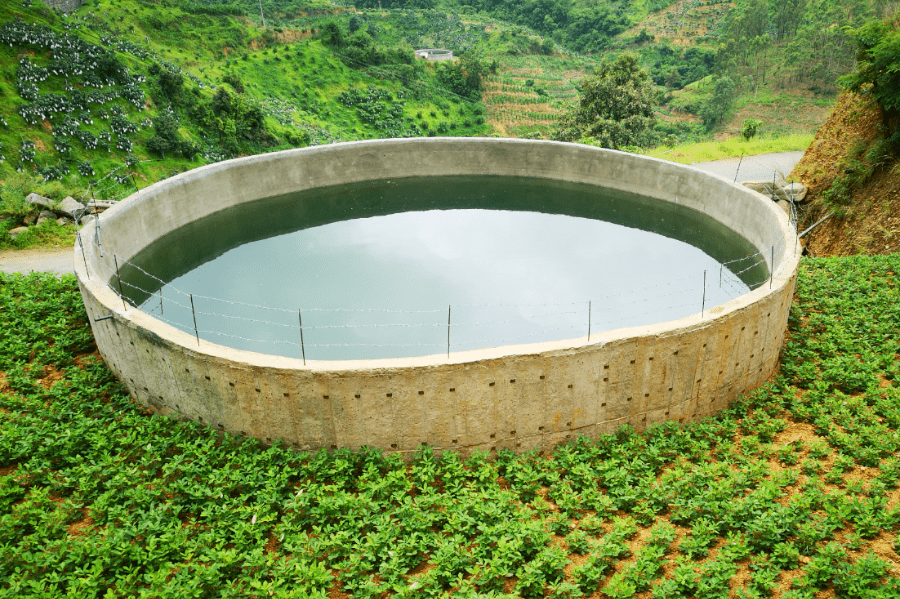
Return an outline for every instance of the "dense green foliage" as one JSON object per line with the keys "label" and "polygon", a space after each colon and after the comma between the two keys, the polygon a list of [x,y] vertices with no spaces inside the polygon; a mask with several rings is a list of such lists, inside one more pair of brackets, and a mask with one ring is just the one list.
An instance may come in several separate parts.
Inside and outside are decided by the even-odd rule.
{"label": "dense green foliage", "polygon": [[839,81],[844,88],[856,92],[865,92],[873,97],[883,112],[884,122],[888,129],[885,133],[895,150],[900,150],[900,81],[900,14],[887,19],[870,23],[852,31],[851,35],[857,46],[857,67],[854,72],[842,77]]}
{"label": "dense green foliage", "polygon": [[700,110],[700,115],[707,129],[711,129],[723,121],[730,110],[735,96],[735,85],[731,78],[724,76],[716,80],[713,92],[711,97],[704,102]]}
{"label": "dense green foliage", "polygon": [[744,140],[748,141],[755,137],[763,123],[757,119],[749,118],[743,120],[741,134]]}
{"label": "dense green foliage", "polygon": [[573,141],[586,139],[603,147],[617,149],[632,146],[647,146],[654,142],[652,126],[655,118],[652,107],[653,93],[648,73],[641,68],[635,55],[626,53],[604,64],[593,74],[585,78],[581,83],[579,105],[571,110],[561,121],[553,136],[558,140]]}
{"label": "dense green foliage", "polygon": [[634,3],[611,1],[600,2],[580,0],[568,1],[546,0],[454,0],[439,2],[435,0],[354,0],[353,4],[359,8],[432,8],[439,4],[461,10],[482,11],[502,19],[528,27],[557,41],[578,52],[598,52],[608,47],[613,37],[623,32],[638,22],[648,9],[659,9],[671,4],[673,0],[657,0],[653,2]]}
{"label": "dense green foliage", "polygon": [[768,597],[781,584],[784,598],[811,598],[824,591],[846,598],[890,599],[900,595],[897,488],[900,477],[900,341],[899,255],[806,260],[801,265],[779,377],[715,417],[686,425],[668,423],[638,434],[626,427],[593,441],[581,439],[546,456],[501,452],[494,461],[481,452],[468,459],[423,448],[409,464],[374,450],[305,453],[220,434],[200,424],[152,416],[133,403],[96,355],[73,277],[0,275],[0,553],[0,597],[324,597],[338,589],[357,597],[583,597],[599,591],[612,598],[649,590],[654,598]]}

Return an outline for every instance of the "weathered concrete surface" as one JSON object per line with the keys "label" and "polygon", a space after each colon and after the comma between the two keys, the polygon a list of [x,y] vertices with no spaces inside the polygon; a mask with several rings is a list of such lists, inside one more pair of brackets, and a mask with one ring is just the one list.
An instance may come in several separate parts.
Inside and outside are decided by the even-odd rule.
{"label": "weathered concrete surface", "polygon": [[[774,372],[785,330],[799,258],[793,232],[784,213],[767,198],[721,178],[659,160],[573,144],[534,141],[467,138],[426,138],[356,142],[242,158],[196,169],[142,190],[101,215],[98,225],[92,221],[81,231],[88,261],[74,260],[76,273],[102,356],[139,402],[165,414],[179,414],[237,434],[246,434],[303,448],[374,446],[388,451],[411,452],[423,442],[442,450],[549,449],[580,434],[594,437],[628,423],[641,430],[650,424],[667,420],[688,421],[715,413],[740,395],[758,386]],[[232,349],[197,339],[123,303],[109,285],[115,259],[128,259],[165,232],[233,205],[309,188],[380,178],[458,174],[483,174],[542,177],[595,184],[672,201],[705,212],[747,238],[775,268],[771,283],[715,308],[673,322],[613,331],[586,338],[414,358],[329,362],[300,360]]]}

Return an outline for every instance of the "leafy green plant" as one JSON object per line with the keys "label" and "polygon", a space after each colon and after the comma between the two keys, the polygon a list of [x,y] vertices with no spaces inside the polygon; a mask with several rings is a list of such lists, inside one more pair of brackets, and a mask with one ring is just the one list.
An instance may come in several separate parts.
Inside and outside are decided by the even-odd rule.
{"label": "leafy green plant", "polygon": [[677,532],[673,525],[664,521],[659,521],[650,530],[650,534],[649,543],[660,547],[666,550],[676,538]]}
{"label": "leafy green plant", "polygon": [[756,136],[763,122],[757,119],[751,118],[747,118],[742,122],[741,135],[744,140],[748,141]]}
{"label": "leafy green plant", "polygon": [[583,531],[577,530],[569,534],[566,540],[570,552],[583,555],[588,552],[590,545],[587,534]]}
{"label": "leafy green plant", "polygon": [[[894,597],[897,580],[872,550],[873,538],[894,538],[900,511],[889,499],[896,482],[899,406],[892,386],[869,388],[850,397],[819,380],[802,389],[786,374],[714,418],[687,425],[670,423],[639,433],[627,427],[593,440],[580,439],[546,456],[503,452],[495,459],[480,451],[468,458],[423,447],[407,461],[372,449],[301,452],[220,434],[200,424],[152,416],[134,403],[95,352],[89,324],[73,277],[0,275],[0,541],[5,558],[0,564],[0,593],[31,598],[59,594],[102,596],[111,587],[133,596],[292,595],[322,598],[334,589],[356,596],[503,596],[504,588],[522,597],[649,593],[655,597],[724,596],[740,563],[749,565],[748,583],[734,595],[763,598],[790,577],[794,585],[782,595],[805,598],[831,586],[840,597]],[[897,322],[898,255],[803,261],[797,281],[797,307],[805,316],[790,323],[792,342],[812,353],[814,373],[822,372],[841,355],[859,353],[878,375],[893,366],[899,345],[891,338]],[[804,461],[832,459],[840,488],[829,487],[828,474],[802,473],[800,467],[773,472],[761,439],[753,455],[737,439],[756,427],[773,436],[790,423],[801,404],[815,431],[815,439],[788,447]],[[552,540],[550,520],[570,530],[562,543]],[[786,367],[810,356],[793,353],[782,358]],[[686,530],[677,551],[675,525]],[[676,562],[662,579],[667,555]],[[799,575],[779,578],[781,570],[799,570]],[[712,559],[709,549],[725,537]],[[48,371],[58,381],[45,386]]]}
{"label": "leafy green plant", "polygon": [[598,586],[609,566],[609,562],[604,558],[598,555],[589,555],[587,561],[580,565],[574,567],[572,571],[572,582],[586,595],[592,594],[597,590]]}
{"label": "leafy green plant", "polygon": [[694,524],[690,534],[685,536],[682,540],[679,546],[679,550],[692,558],[704,556],[707,554],[710,546],[718,536],[718,527],[711,521],[704,519],[699,519]]}

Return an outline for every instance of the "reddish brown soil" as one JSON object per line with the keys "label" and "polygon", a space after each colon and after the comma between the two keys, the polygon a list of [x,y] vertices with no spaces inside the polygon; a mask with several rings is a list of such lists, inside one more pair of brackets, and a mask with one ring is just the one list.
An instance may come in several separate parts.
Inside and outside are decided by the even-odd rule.
{"label": "reddish brown soil", "polygon": [[[886,254],[900,251],[900,163],[891,162],[875,172],[867,182],[853,192],[848,215],[842,218],[832,217],[808,234],[807,249],[812,256],[864,254]],[[832,210],[823,202],[822,194],[844,170],[848,153],[858,144],[870,145],[878,136],[882,118],[880,110],[864,96],[845,93],[839,99],[826,123],[820,128],[814,140],[789,177],[800,181],[810,188],[808,207],[800,227],[807,228]]]}

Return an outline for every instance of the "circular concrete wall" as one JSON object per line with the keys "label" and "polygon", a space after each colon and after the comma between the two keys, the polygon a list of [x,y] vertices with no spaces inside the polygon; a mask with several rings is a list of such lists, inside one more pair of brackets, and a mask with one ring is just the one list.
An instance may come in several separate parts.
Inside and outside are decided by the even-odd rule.
{"label": "circular concrete wall", "polygon": [[416,57],[421,59],[425,59],[431,61],[442,61],[453,60],[453,54],[452,50],[428,48],[429,49],[419,49],[415,51]]}
{"label": "circular concrete wall", "polygon": [[[201,167],[153,185],[127,198],[83,228],[74,255],[76,274],[101,355],[138,401],[160,413],[195,419],[225,431],[308,449],[371,446],[390,452],[412,452],[423,442],[439,450],[547,450],[577,435],[597,436],[629,423],[640,431],[652,423],[670,420],[686,421],[710,415],[767,380],[774,372],[785,331],[799,259],[795,232],[784,213],[765,197],[719,177],[660,160],[581,145],[541,141],[473,138],[419,138],[343,143],[248,157]],[[376,179],[467,174],[535,177],[593,184],[682,204],[711,216],[754,244],[773,276],[758,288],[724,304],[675,321],[550,342],[412,358],[335,362],[302,360],[232,349],[197,339],[123,302],[115,289],[115,267],[169,231],[235,205],[317,187]]]}

